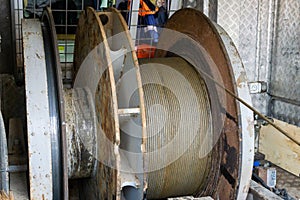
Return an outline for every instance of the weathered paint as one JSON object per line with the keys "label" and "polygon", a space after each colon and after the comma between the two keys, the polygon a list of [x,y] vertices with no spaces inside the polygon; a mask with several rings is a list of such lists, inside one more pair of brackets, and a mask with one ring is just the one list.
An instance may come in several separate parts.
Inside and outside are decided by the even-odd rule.
{"label": "weathered paint", "polygon": [[22,20],[23,47],[24,51],[25,88],[26,92],[27,127],[28,139],[29,172],[30,192],[30,198],[33,200],[43,199],[52,200],[52,170],[51,147],[50,122],[47,86],[46,63],[45,61],[44,46],[42,34],[41,23],[39,20],[32,19]]}

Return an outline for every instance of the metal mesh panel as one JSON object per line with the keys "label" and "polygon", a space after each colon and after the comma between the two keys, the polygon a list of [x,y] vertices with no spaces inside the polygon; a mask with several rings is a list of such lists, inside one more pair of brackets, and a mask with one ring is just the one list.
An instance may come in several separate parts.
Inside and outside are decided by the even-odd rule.
{"label": "metal mesh panel", "polygon": [[45,7],[49,6],[52,10],[54,18],[57,34],[60,58],[62,65],[62,71],[64,83],[71,83],[73,71],[73,63],[74,43],[78,19],[81,12],[85,7],[89,6],[100,9],[102,7],[110,3],[110,1],[102,1],[103,4],[101,6],[101,0],[23,0],[13,0],[12,3],[14,9],[13,10],[15,41],[16,67],[19,72],[20,76],[23,76],[23,64],[22,41],[22,31],[21,22],[23,18],[40,18]]}
{"label": "metal mesh panel", "polygon": [[[131,4],[129,0],[12,0],[12,4],[14,8],[14,13],[13,15],[15,24],[14,29],[16,41],[16,58],[17,68],[23,75],[23,61],[22,48],[21,25],[21,20],[24,18],[37,18],[41,16],[44,8],[48,5],[52,10],[58,37],[59,52],[62,65],[63,77],[65,84],[71,81],[73,74],[73,61],[74,41],[78,19],[81,12],[85,7],[90,6],[98,10],[104,10],[110,6],[114,6],[119,9],[127,22],[130,30],[136,29],[132,37],[137,49],[141,49],[149,55],[142,55],[144,57],[153,57],[154,49],[143,45],[145,44],[156,47],[156,41],[155,37],[159,37],[159,34],[163,25],[159,14],[156,14],[156,27],[150,27],[145,24],[145,20],[138,16],[139,8],[139,1],[137,0],[137,4]],[[166,18],[170,17],[174,12],[182,7],[192,7],[202,11],[207,15],[216,18],[217,10],[216,11],[217,5],[215,0],[199,0],[189,1],[185,0],[181,1],[169,0],[151,0],[151,2],[159,8],[165,8],[156,12],[159,13],[164,10],[166,14]],[[150,31],[148,31],[153,29],[158,32],[157,36]]]}
{"label": "metal mesh panel", "polygon": [[[16,55],[16,66],[21,78],[23,75],[23,64],[22,43],[21,30],[22,32],[21,21],[24,18],[37,18],[41,17],[43,10],[46,6],[50,7],[53,13],[57,34],[60,59],[62,66],[62,76],[65,84],[68,84],[72,82],[74,72],[73,65],[74,42],[75,38],[77,24],[80,13],[88,6],[95,8],[95,10],[104,10],[110,6],[114,6],[119,9],[127,22],[130,31],[133,32],[132,37],[138,52],[138,56],[145,58],[153,57],[157,40],[156,39],[161,31],[163,25],[156,14],[156,24],[155,28],[147,26],[142,18],[138,17],[139,7],[139,0],[135,5],[130,3],[134,0],[51,0],[12,0],[14,24]],[[158,7],[163,7],[166,14],[166,18],[170,17],[174,12],[182,7],[193,7],[200,10],[204,10],[208,16],[216,16],[216,4],[215,0],[194,0],[193,2],[185,0],[181,1],[169,0],[151,0],[151,2]],[[152,29],[158,32],[158,34],[153,33]],[[135,28],[135,32],[131,31]]]}
{"label": "metal mesh panel", "polygon": [[22,36],[21,30],[22,32],[21,25],[21,21],[23,18],[23,1],[21,0],[14,0],[13,3],[14,7],[14,11],[13,16],[15,25],[14,29],[15,33],[15,51],[16,65],[17,71],[21,74],[23,74],[23,63],[22,44]]}

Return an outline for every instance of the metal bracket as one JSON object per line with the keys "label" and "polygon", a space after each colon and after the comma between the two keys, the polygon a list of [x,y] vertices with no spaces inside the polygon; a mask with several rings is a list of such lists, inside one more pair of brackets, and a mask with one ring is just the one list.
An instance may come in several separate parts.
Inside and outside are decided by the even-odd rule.
{"label": "metal bracket", "polygon": [[7,147],[6,134],[4,126],[4,123],[1,111],[0,113],[0,191],[2,190],[6,193],[8,194],[9,192],[9,176],[7,171],[8,165],[8,154]]}
{"label": "metal bracket", "polygon": [[259,93],[263,93],[267,91],[267,83],[262,81],[259,81],[255,82],[249,82],[249,87],[251,95],[252,94]]}

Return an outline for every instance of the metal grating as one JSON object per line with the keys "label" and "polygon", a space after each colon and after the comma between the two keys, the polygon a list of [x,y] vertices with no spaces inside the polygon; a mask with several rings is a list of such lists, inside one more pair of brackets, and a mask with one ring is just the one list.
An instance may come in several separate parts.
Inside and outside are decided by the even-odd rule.
{"label": "metal grating", "polygon": [[235,44],[238,44],[239,40],[239,31],[240,17],[241,7],[240,2],[233,0],[219,0],[218,3],[218,23],[225,29],[232,39]]}
{"label": "metal grating", "polygon": [[[156,43],[151,34],[144,32],[149,29],[138,17],[139,7],[139,0],[135,1],[131,0],[131,2],[138,2],[134,4],[128,3],[129,0],[12,0],[14,24],[13,30],[15,37],[15,52],[16,66],[19,78],[24,76],[23,64],[22,41],[21,30],[22,32],[21,21],[24,18],[37,18],[41,17],[44,7],[49,6],[52,10],[57,34],[60,58],[62,65],[62,75],[64,83],[68,84],[72,82],[73,74],[74,71],[73,66],[74,40],[75,40],[76,28],[80,13],[89,5],[99,12],[111,6],[114,6],[119,9],[127,22],[130,31],[137,50],[140,48],[148,54],[142,58],[152,57],[154,53],[154,49],[148,46],[156,47]],[[216,21],[217,7],[216,0],[199,0],[189,1],[185,0],[181,1],[171,0],[150,0],[158,7],[162,7],[169,17],[177,10],[183,7],[193,7],[204,12],[208,16],[212,17]],[[163,25],[158,19],[157,24],[155,28],[159,34]]]}
{"label": "metal grating", "polygon": [[14,11],[14,15],[15,23],[14,30],[15,28],[16,56],[16,64],[17,70],[23,72],[23,57],[22,48],[21,25],[21,20],[24,18],[37,18],[41,16],[44,7],[48,6],[52,9],[54,17],[56,29],[57,30],[60,58],[62,64],[62,68],[63,78],[64,82],[70,82],[72,78],[73,69],[72,65],[73,61],[73,57],[74,43],[76,28],[77,23],[80,12],[84,9],[85,6],[91,6],[95,8],[100,8],[100,0],[77,0],[73,1],[69,0],[60,1],[54,0],[25,0],[23,3],[23,0],[13,0]]}
{"label": "metal grating", "polygon": [[[267,39],[268,33],[268,7],[270,1],[248,0],[237,1],[235,0],[218,0],[218,22],[228,33],[234,42],[237,48],[243,62],[246,71],[247,77],[250,82],[261,81],[267,81],[265,70],[269,67],[266,60],[267,56],[267,47],[269,44]],[[264,114],[267,114],[268,102],[269,96],[265,93],[261,94],[253,94],[251,95],[254,107]]]}
{"label": "metal grating", "polygon": [[15,43],[16,67],[20,77],[23,77],[23,61],[22,38],[22,31],[21,22],[23,18],[37,18],[41,17],[43,10],[48,5],[52,10],[54,18],[58,41],[60,60],[62,64],[62,72],[64,83],[70,83],[72,79],[73,69],[73,58],[74,44],[76,29],[77,24],[79,16],[81,12],[85,7],[89,6],[93,7],[98,10],[102,9],[112,2],[103,0],[101,5],[101,0],[23,0],[12,0],[13,9],[14,27],[13,31],[15,36]]}

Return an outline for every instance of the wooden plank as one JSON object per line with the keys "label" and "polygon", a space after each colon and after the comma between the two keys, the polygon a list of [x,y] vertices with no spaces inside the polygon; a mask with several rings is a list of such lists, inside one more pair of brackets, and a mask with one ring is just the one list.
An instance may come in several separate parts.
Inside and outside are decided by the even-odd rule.
{"label": "wooden plank", "polygon": [[[27,179],[26,172],[22,172],[20,173],[10,173],[10,196],[15,196],[13,197],[17,200],[29,200],[28,187],[28,183],[27,185],[28,180]],[[10,200],[12,200],[12,197],[10,197]]]}
{"label": "wooden plank", "polygon": [[3,191],[0,191],[0,199],[5,200],[9,200],[9,198],[7,194]]}
{"label": "wooden plank", "polygon": [[[300,172],[300,147],[280,132],[274,128],[270,125],[262,126],[260,131],[259,144],[259,152],[265,154],[265,158],[275,164],[286,170],[294,175],[299,176]],[[279,120],[274,120],[274,123],[279,126],[289,134],[289,136],[293,137],[295,140],[300,141],[300,128],[296,126],[283,122]]]}
{"label": "wooden plank", "polygon": [[[11,191],[8,196],[4,191],[0,191],[0,199],[3,200],[14,200],[15,199],[13,194]],[[24,199],[22,200],[26,200],[28,199]]]}
{"label": "wooden plank", "polygon": [[255,182],[251,180],[250,185],[250,189],[249,194],[247,200],[251,200],[250,195],[253,195],[253,199],[268,200],[272,199],[273,200],[282,200],[282,198],[278,196],[269,190],[268,190],[262,186]]}

